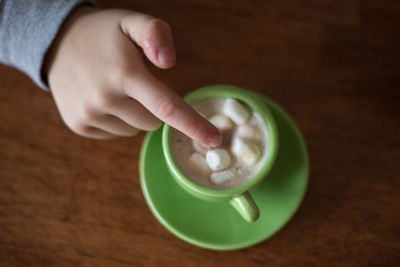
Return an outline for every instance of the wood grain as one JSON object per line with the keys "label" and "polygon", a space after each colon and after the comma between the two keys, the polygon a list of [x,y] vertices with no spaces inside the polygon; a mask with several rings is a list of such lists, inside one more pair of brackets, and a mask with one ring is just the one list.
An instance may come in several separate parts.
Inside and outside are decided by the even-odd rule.
{"label": "wood grain", "polygon": [[112,141],[98,141],[81,138],[68,130],[61,120],[51,96],[37,88],[27,77],[10,67],[0,65],[0,266],[323,266],[398,266],[400,259],[400,141],[399,113],[400,93],[400,3],[396,1],[354,1],[313,0],[299,1],[180,0],[161,1],[99,1],[103,7],[129,8],[163,18],[172,26],[177,49],[178,65],[168,72],[150,68],[162,80],[181,95],[206,84],[225,83],[248,87],[265,95],[281,104],[296,120],[306,139],[311,159],[311,174],[308,192],[298,213],[284,229],[267,241],[253,247],[233,252],[216,252],[194,247],[174,237],[157,222],[146,205],[140,189],[138,173],[138,160],[143,134],[135,138],[123,138]]}

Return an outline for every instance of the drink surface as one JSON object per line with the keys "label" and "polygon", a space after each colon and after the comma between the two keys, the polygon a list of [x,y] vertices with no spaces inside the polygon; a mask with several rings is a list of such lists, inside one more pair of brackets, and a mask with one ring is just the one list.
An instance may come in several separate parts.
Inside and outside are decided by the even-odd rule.
{"label": "drink surface", "polygon": [[[248,107],[242,104],[250,114],[249,118],[246,123],[239,125],[232,122],[231,127],[222,131],[223,139],[223,143],[217,148],[226,150],[229,154],[231,158],[229,166],[224,169],[234,174],[234,178],[231,178],[221,183],[217,183],[210,177],[218,171],[210,169],[205,162],[206,152],[214,149],[202,146],[177,130],[173,129],[172,136],[172,151],[174,159],[179,169],[189,178],[195,182],[206,187],[215,188],[229,188],[243,183],[251,178],[260,168],[265,158],[266,152],[268,148],[268,133],[265,125],[262,119]],[[223,114],[223,109],[227,99],[218,98],[201,101],[192,106],[204,117],[209,120],[216,115]],[[260,153],[257,161],[253,164],[246,163],[246,158],[248,161],[248,156],[244,154],[238,155],[234,153],[233,145],[238,138],[250,143],[257,148]]]}

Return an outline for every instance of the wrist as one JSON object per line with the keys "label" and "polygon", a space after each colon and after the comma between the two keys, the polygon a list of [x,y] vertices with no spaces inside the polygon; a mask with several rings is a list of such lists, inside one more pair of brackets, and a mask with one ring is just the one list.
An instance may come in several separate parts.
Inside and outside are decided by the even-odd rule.
{"label": "wrist", "polygon": [[43,79],[49,87],[49,82],[48,82],[51,70],[58,51],[61,45],[65,40],[70,30],[74,25],[78,24],[80,20],[88,14],[98,9],[88,5],[80,5],[72,10],[61,25],[59,30],[51,45],[48,49],[43,61],[42,72]]}

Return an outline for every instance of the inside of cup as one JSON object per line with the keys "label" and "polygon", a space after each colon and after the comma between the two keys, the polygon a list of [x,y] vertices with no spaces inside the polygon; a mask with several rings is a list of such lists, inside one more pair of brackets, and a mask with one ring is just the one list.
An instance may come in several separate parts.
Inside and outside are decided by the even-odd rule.
{"label": "inside of cup", "polygon": [[[166,135],[168,139],[167,155],[176,175],[181,182],[193,189],[212,194],[225,194],[240,193],[249,189],[258,183],[267,173],[271,167],[276,155],[277,143],[276,127],[273,118],[268,109],[261,101],[259,102],[247,92],[229,88],[229,90],[211,90],[211,95],[209,90],[200,89],[188,95],[185,99],[197,110],[208,119],[213,115],[220,113],[222,104],[227,99],[233,99],[237,101],[247,109],[252,114],[250,126],[258,125],[262,133],[262,140],[250,140],[261,148],[264,144],[260,158],[256,165],[252,167],[253,172],[248,175],[249,179],[236,180],[235,182],[226,182],[219,185],[211,184],[210,178],[206,183],[198,179],[192,179],[188,177],[193,177],[189,165],[184,163],[191,157],[190,153],[196,153],[200,152],[193,148],[191,139],[178,131],[166,125]],[[188,147],[186,151],[176,150],[176,143],[182,142]],[[220,101],[221,105],[214,105],[210,108],[209,101]],[[238,159],[233,155],[231,155],[235,165]],[[231,141],[236,137],[231,136]],[[229,149],[225,144],[224,149]],[[226,138],[230,136],[223,136]]]}
{"label": "inside of cup", "polygon": [[[206,156],[208,151],[215,150],[215,148],[209,148],[191,139],[177,130],[173,129],[171,134],[170,145],[172,149],[173,158],[177,165],[185,175],[195,182],[205,187],[219,189],[234,187],[245,182],[256,174],[261,167],[266,157],[269,144],[268,130],[264,122],[257,113],[253,112],[245,103],[239,102],[241,106],[245,108],[249,115],[249,119],[245,123],[237,124],[223,113],[223,108],[226,98],[213,98],[194,103],[193,107],[203,116],[219,127],[223,138],[223,142],[216,150],[223,150],[229,161],[228,165],[219,170],[210,169],[207,163]],[[240,146],[248,146],[242,149],[241,153],[233,153],[232,148],[236,148]],[[232,175],[233,179],[227,179]]]}

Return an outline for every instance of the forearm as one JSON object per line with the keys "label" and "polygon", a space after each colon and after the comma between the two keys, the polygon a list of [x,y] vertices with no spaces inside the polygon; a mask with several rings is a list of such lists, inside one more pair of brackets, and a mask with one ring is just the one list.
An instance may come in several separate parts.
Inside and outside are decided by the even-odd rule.
{"label": "forearm", "polygon": [[33,1],[19,0],[0,0],[0,62],[8,65],[13,66],[29,75],[33,81],[43,88],[47,89],[47,83],[42,71],[45,57],[47,51],[53,42],[64,20],[75,7],[82,4],[89,4],[94,5],[94,1],[90,0],[37,0]]}

